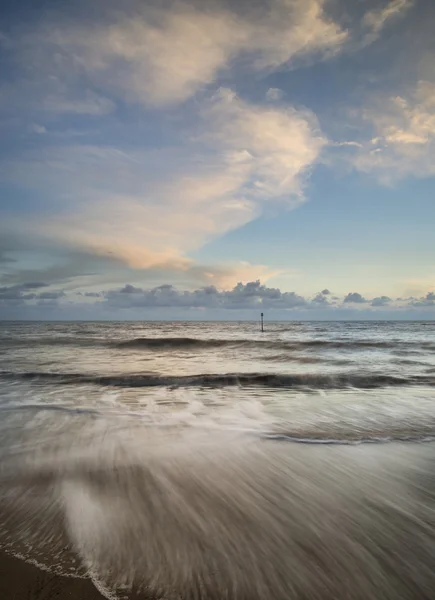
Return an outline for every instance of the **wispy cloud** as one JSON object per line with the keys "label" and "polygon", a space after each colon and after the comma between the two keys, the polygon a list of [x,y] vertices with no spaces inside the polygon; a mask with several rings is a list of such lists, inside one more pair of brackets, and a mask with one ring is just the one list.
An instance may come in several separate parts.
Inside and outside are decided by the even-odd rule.
{"label": "wispy cloud", "polygon": [[61,115],[79,115],[104,116],[114,111],[116,105],[114,101],[90,89],[83,88],[73,82],[69,81],[71,75],[67,74],[63,78],[55,76],[45,76],[41,74],[39,68],[35,68],[35,70],[31,70],[32,75],[12,83],[0,83],[0,108],[3,114],[13,113],[28,117],[34,116],[49,119]]}
{"label": "wispy cloud", "polygon": [[363,19],[363,27],[368,30],[365,39],[365,43],[371,43],[377,39],[386,25],[391,21],[404,15],[414,4],[414,0],[391,0],[387,4],[376,8],[366,13]]}
{"label": "wispy cloud", "polygon": [[79,20],[67,21],[54,13],[31,31],[9,39],[8,50],[17,55],[19,61],[31,67],[33,72],[50,88],[59,90],[48,101],[56,110],[79,111],[109,111],[110,100],[89,97],[73,101],[61,96],[63,85],[76,91],[78,81],[84,82],[92,78],[99,88],[126,100],[154,106],[160,106],[182,102],[215,81],[218,74],[239,59],[255,71],[293,65],[293,61],[314,55],[325,57],[335,54],[347,38],[347,33],[324,12],[325,0],[270,0],[260,9],[250,10],[245,7],[243,14],[222,4],[214,3],[213,8],[199,3],[174,2],[161,8],[137,3],[134,13],[107,10],[97,23],[86,23]]}
{"label": "wispy cloud", "polygon": [[66,94],[57,94],[47,95],[43,102],[42,106],[47,112],[57,114],[55,113],[86,115],[92,115],[94,116],[105,115],[112,112],[115,108],[115,103],[109,99],[90,90],[85,90],[74,96],[70,96]]}
{"label": "wispy cloud", "polygon": [[[409,0],[378,1],[376,10],[339,20],[328,0],[268,0],[258,3],[197,0],[142,3],[134,0],[120,8],[104,2],[84,18],[80,8],[69,11],[66,6],[47,9],[30,26],[12,24],[0,39],[8,71],[0,88],[0,101],[11,142],[0,167],[0,180],[21,202],[7,202],[0,215],[0,239],[3,282],[19,285],[34,273],[62,286],[98,274],[103,278],[111,269],[113,287],[132,271],[146,271],[148,276],[193,286],[211,283],[220,289],[261,277],[265,281],[279,270],[239,260],[247,257],[242,253],[231,263],[193,259],[205,245],[274,209],[289,210],[305,202],[306,183],[320,157],[329,152],[348,154],[353,165],[386,181],[410,174],[434,174],[434,125],[433,85],[422,81],[414,93],[397,96],[364,113],[365,122],[374,130],[365,140],[328,141],[312,111],[292,106],[292,90],[283,83],[285,93],[273,86],[286,79],[275,72],[323,62],[344,51],[352,53],[378,38],[386,26],[412,6]],[[21,257],[18,265],[9,261],[29,251],[46,255],[39,261]],[[317,306],[329,303],[323,292],[311,300]],[[248,79],[262,82],[255,92],[245,84]],[[312,90],[307,90],[307,102],[312,100]]]}
{"label": "wispy cloud", "polygon": [[414,90],[407,94],[380,99],[363,109],[363,119],[371,126],[373,133],[371,139],[353,144],[355,148],[349,158],[356,168],[364,172],[376,174],[383,182],[388,184],[408,176],[423,177],[435,174],[435,84],[428,81],[420,81]]}
{"label": "wispy cloud", "polygon": [[[97,115],[106,114],[114,109],[113,98],[155,107],[174,105],[187,100],[239,65],[242,71],[260,72],[300,66],[314,59],[321,60],[332,57],[345,48],[352,49],[361,31],[366,45],[378,38],[387,24],[411,8],[414,0],[393,0],[366,13],[359,22],[353,22],[351,30],[346,30],[328,14],[327,0],[268,0],[254,7],[230,5],[224,2],[204,3],[193,0],[188,2],[174,1],[160,5],[134,2],[125,10],[112,11],[108,5],[96,19],[80,19],[80,10],[73,19],[54,11],[49,12],[29,30],[19,30],[3,35],[2,45],[22,69],[23,79],[11,85],[3,84],[0,93],[6,103],[14,97],[19,103],[61,112]],[[85,89],[91,80],[96,89]]]}
{"label": "wispy cloud", "polygon": [[28,155],[27,159],[6,163],[0,172],[0,177],[42,190],[64,201],[61,209],[43,217],[34,217],[31,223],[5,215],[2,226],[23,235],[51,240],[61,247],[115,259],[135,268],[188,271],[193,265],[188,254],[213,239],[254,219],[271,203],[280,202],[291,208],[303,201],[304,179],[317,159],[325,143],[314,116],[308,111],[265,105],[255,105],[241,100],[231,90],[223,89],[203,106],[199,136],[193,138],[177,151],[169,148],[167,156],[162,150],[158,160],[166,166],[155,173],[153,152],[138,150],[88,146],[48,147]]}
{"label": "wispy cloud", "polygon": [[281,89],[277,88],[269,88],[266,94],[266,100],[270,101],[272,102],[281,100],[284,96],[284,92]]}

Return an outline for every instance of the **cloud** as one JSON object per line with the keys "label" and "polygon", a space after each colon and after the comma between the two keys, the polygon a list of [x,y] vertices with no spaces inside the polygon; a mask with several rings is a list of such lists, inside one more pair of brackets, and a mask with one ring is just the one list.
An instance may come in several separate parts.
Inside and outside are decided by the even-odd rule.
{"label": "cloud", "polygon": [[46,127],[35,123],[36,124],[33,124],[31,128],[32,132],[36,133],[37,134],[43,134],[47,133],[47,131]]}
{"label": "cloud", "polygon": [[319,293],[312,299],[312,303],[325,306],[325,305],[329,305],[329,303],[326,297],[323,293]]}
{"label": "cloud", "polygon": [[[55,11],[45,12],[40,22],[33,23],[32,31],[11,30],[4,45],[7,51],[23,69],[23,80],[17,84],[3,86],[2,95],[10,106],[13,98],[21,104],[54,112],[104,115],[115,110],[114,99],[156,107],[180,104],[235,70],[267,73],[271,70],[295,68],[313,60],[322,60],[334,56],[345,47],[352,48],[351,38],[359,34],[345,30],[327,14],[327,0],[268,0],[252,9],[245,4],[186,2],[171,2],[154,5],[132,1],[128,9],[112,11],[109,7],[98,13],[98,20],[80,18],[80,10],[74,19]],[[411,0],[393,0],[385,6],[368,12],[354,28],[363,30],[365,45],[379,37],[381,31],[393,18],[403,14],[412,4]],[[271,87],[267,100],[280,100],[280,90]]]}
{"label": "cloud", "polygon": [[0,250],[0,265],[12,264],[16,262],[15,259],[8,255],[8,253],[2,250]]}
{"label": "cloud", "polygon": [[424,297],[417,299],[413,299],[415,298],[410,299],[409,304],[410,306],[419,307],[434,307],[435,305],[435,293],[433,292],[428,292]]}
{"label": "cloud", "polygon": [[271,278],[285,273],[291,276],[292,272],[289,270],[277,269],[273,269],[264,265],[252,264],[245,261],[240,261],[227,264],[223,263],[216,265],[192,265],[185,273],[188,278],[196,282],[205,282],[208,284],[214,285],[219,289],[230,289],[238,281],[247,282],[258,276],[262,281],[266,281]]}
{"label": "cloud", "polygon": [[435,83],[421,80],[413,91],[405,96],[395,96],[378,102],[376,106],[364,109],[364,118],[372,125],[374,134],[371,139],[362,145],[360,150],[353,154],[350,159],[356,168],[363,172],[376,174],[380,179],[387,183],[402,179],[407,176],[426,177],[435,174]]}
{"label": "cloud", "polygon": [[[326,142],[312,113],[294,108],[251,104],[236,96],[231,90],[222,89],[211,100],[203,105],[199,136],[186,140],[179,149],[153,151],[93,146],[46,147],[29,153],[25,158],[7,163],[0,169],[0,178],[39,190],[53,197],[53,207],[62,199],[61,210],[42,217],[32,216],[31,222],[5,215],[1,223],[5,231],[14,232],[13,243],[20,237],[43,240],[64,250],[121,262],[133,268],[167,271],[194,272],[195,264],[188,255],[210,241],[255,219],[264,210],[278,203],[290,209],[303,202],[305,181]],[[248,264],[234,266],[235,274],[250,267],[250,276],[267,277],[266,269],[260,266],[255,274]]]}
{"label": "cloud", "polygon": [[[3,114],[18,114],[22,116],[52,119],[58,116],[66,115],[93,116],[104,116],[113,112],[117,104],[112,100],[92,90],[82,86],[81,82],[62,81],[66,78],[71,77],[61,73],[59,76],[50,76],[42,74],[37,66],[33,72],[34,79],[28,79],[24,78],[13,83],[3,81],[0,85],[0,107]],[[30,129],[35,133],[42,134],[47,133],[46,126],[39,124],[34,124]],[[51,58],[47,58],[48,63]]]}
{"label": "cloud", "polygon": [[56,300],[65,296],[65,295],[64,291],[52,291],[50,292],[43,292],[34,296],[38,299],[43,300]]}
{"label": "cloud", "polygon": [[342,141],[340,142],[331,142],[330,141],[329,146],[334,147],[348,147],[361,148],[365,147],[361,143],[354,141]]}
{"label": "cloud", "polygon": [[404,15],[414,4],[414,0],[392,0],[384,6],[370,11],[365,14],[362,25],[369,31],[365,38],[365,43],[371,43],[377,39],[385,26],[391,21]]}
{"label": "cloud", "polygon": [[325,290],[322,290],[321,294],[325,296],[329,295],[332,293],[327,289],[323,289]]}
{"label": "cloud", "polygon": [[351,303],[360,304],[368,302],[361,294],[357,293],[353,292],[355,293],[350,293],[344,298],[343,302],[346,303]]}
{"label": "cloud", "polygon": [[281,89],[277,88],[269,88],[266,94],[266,100],[271,101],[271,102],[278,101],[282,99],[284,95],[284,93]]}
{"label": "cloud", "polygon": [[26,301],[33,300],[41,298],[49,292],[36,293],[36,292],[32,290],[37,290],[48,286],[47,284],[42,282],[28,282],[20,285],[8,286],[0,287],[0,306],[12,306],[18,304],[24,305]]}
{"label": "cloud", "polygon": [[48,284],[44,282],[27,282],[20,285],[21,286],[16,286],[16,287],[24,289],[38,289],[46,287],[48,287],[49,284]]}
{"label": "cloud", "polygon": [[169,308],[202,308],[239,310],[244,309],[292,309],[306,307],[308,303],[305,299],[294,292],[282,292],[276,288],[269,288],[258,281],[239,283],[232,289],[228,291],[220,291],[214,286],[208,286],[192,291],[178,291],[173,285],[163,285],[147,290],[128,285],[118,290],[111,290],[105,293],[106,302],[112,308]]}
{"label": "cloud", "polygon": [[[24,247],[52,256],[40,269],[7,267],[1,281],[14,286],[34,275],[62,287],[73,278],[111,269],[117,274],[111,285],[118,285],[122,268],[142,270],[196,285],[211,284],[221,288],[261,277],[265,281],[277,271],[266,266],[243,263],[202,265],[193,257],[208,243],[277,208],[291,209],[305,201],[306,182],[328,143],[311,111],[266,101],[280,100],[281,90],[271,87],[263,103],[246,102],[229,88],[217,88],[221,80],[232,82],[238,74],[258,77],[273,70],[294,68],[338,54],[352,35],[333,19],[325,0],[270,0],[251,8],[248,3],[220,2],[130,3],[113,11],[108,4],[85,20],[78,7],[73,16],[66,8],[44,11],[39,21],[17,27],[12,23],[2,41],[8,66],[13,68],[14,78],[3,84],[0,91],[2,107],[20,114],[27,136],[22,148],[11,144],[10,158],[0,166],[0,180],[31,191],[33,202],[1,212],[0,237],[11,236],[6,251]],[[71,127],[71,123],[96,123],[92,142],[80,144],[54,136],[57,128]],[[366,15],[366,27],[378,30],[377,22]],[[383,26],[391,18],[377,15]],[[174,107],[191,99],[182,109]],[[154,110],[170,106],[166,112]]]}
{"label": "cloud", "polygon": [[90,115],[97,116],[109,114],[115,109],[115,103],[109,99],[90,90],[85,90],[72,97],[65,95],[57,94],[47,95],[42,105],[45,110],[50,113],[58,113],[84,115]]}
{"label": "cloud", "polygon": [[348,36],[324,11],[325,0],[269,0],[263,7],[252,10],[245,7],[243,14],[235,5],[231,11],[223,4],[214,3],[212,7],[198,3],[186,3],[176,2],[164,7],[137,4],[133,13],[107,10],[97,23],[86,24],[79,21],[67,21],[54,14],[49,21],[41,24],[31,32],[9,42],[19,54],[22,61],[63,80],[74,81],[74,77],[83,79],[92,77],[100,87],[115,92],[127,100],[157,106],[180,103],[215,81],[218,74],[239,58],[256,71],[293,65],[293,61],[317,54],[321,57],[335,54]]}
{"label": "cloud", "polygon": [[408,306],[420,307],[435,306],[435,294],[431,292],[419,300],[414,299],[407,304],[402,302],[394,304],[391,298],[384,295],[368,300],[358,293],[352,293],[341,299],[337,297],[338,303],[332,305],[324,294],[319,293],[311,301],[295,292],[284,292],[277,288],[269,287],[256,280],[245,284],[239,283],[231,289],[218,290],[215,286],[211,285],[200,288],[193,291],[176,289],[173,285],[165,284],[149,289],[127,284],[120,288],[100,293],[110,308],[122,309],[139,308],[170,308],[219,309],[244,310],[249,309],[275,311],[298,310],[311,310],[318,309],[336,311],[342,307],[349,311],[348,304],[368,304],[379,309],[388,306],[393,310],[402,310]]}
{"label": "cloud", "polygon": [[[226,289],[219,289],[214,285],[185,289],[169,284],[164,284],[152,287],[143,287],[139,284],[128,284],[99,291],[64,290],[52,289],[41,292],[37,290],[47,285],[40,283],[31,283],[0,288],[0,307],[2,318],[37,318],[48,313],[38,313],[38,309],[52,309],[51,318],[70,318],[71,313],[77,318],[129,318],[144,317],[144,311],[159,318],[170,315],[185,318],[189,314],[199,318],[210,317],[229,318],[225,315],[235,314],[242,318],[252,318],[253,311],[257,314],[264,311],[276,318],[297,318],[302,315],[306,318],[326,318],[331,319],[354,318],[405,318],[430,318],[435,307],[435,292],[429,292],[421,298],[411,298],[394,301],[386,296],[380,296],[367,301],[358,293],[353,293],[330,303],[324,294],[319,293],[311,300],[293,291],[286,292],[256,280],[238,284]],[[348,304],[369,304],[368,308]]]}
{"label": "cloud", "polygon": [[391,298],[390,298],[387,296],[381,296],[374,298],[371,302],[371,306],[375,306],[373,307],[380,306],[384,306],[392,302]]}
{"label": "cloud", "polygon": [[303,174],[317,159],[326,141],[320,130],[314,114],[306,110],[297,110],[290,106],[283,108],[251,105],[241,100],[229,89],[221,88],[209,113],[214,122],[214,138],[226,153],[227,159],[232,166],[237,166],[249,176],[241,191],[250,200],[285,197],[292,202],[301,197],[303,184]]}

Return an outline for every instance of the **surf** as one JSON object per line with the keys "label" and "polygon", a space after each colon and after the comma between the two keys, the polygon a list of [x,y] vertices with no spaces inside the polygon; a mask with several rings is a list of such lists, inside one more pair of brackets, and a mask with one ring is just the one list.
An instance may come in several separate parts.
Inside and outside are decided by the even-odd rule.
{"label": "surf", "polygon": [[81,426],[85,415],[76,416],[61,428],[59,413],[53,413],[43,428],[15,429],[15,443],[3,442],[1,459],[0,537],[9,552],[19,552],[22,557],[75,576],[91,575],[108,591],[142,597],[182,598],[201,600],[322,599],[410,598],[431,598],[435,581],[434,444],[402,444],[346,446],[303,446],[230,431],[166,430],[95,420],[86,428]]}

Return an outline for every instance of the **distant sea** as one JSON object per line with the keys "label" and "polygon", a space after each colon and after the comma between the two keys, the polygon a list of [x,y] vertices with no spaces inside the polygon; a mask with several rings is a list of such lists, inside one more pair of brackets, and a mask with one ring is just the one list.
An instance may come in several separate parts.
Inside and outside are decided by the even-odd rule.
{"label": "distant sea", "polygon": [[[416,490],[406,487],[423,473],[422,493],[432,495],[432,443],[435,438],[435,325],[431,322],[266,322],[263,334],[255,322],[148,322],[0,323],[0,544],[3,549],[43,567],[72,576],[91,576],[108,598],[137,593],[139,597],[230,598],[425,598],[426,587],[433,584],[435,536],[426,500],[408,500]],[[387,550],[392,552],[400,568],[392,575]],[[318,583],[307,584],[310,568],[317,572]],[[409,567],[414,560],[422,567],[419,575]],[[404,512],[402,526],[396,527],[398,511]],[[316,596],[316,584],[327,592]]]}

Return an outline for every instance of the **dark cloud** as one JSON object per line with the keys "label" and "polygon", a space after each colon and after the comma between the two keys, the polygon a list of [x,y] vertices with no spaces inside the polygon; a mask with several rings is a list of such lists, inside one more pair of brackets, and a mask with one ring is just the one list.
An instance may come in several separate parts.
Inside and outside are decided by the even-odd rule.
{"label": "dark cloud", "polygon": [[360,304],[369,302],[360,294],[358,293],[353,292],[355,293],[350,293],[345,297],[343,302],[346,303],[355,303]]}
{"label": "dark cloud", "polygon": [[420,307],[424,308],[425,307],[431,307],[435,306],[435,293],[433,292],[428,292],[425,297],[424,297],[417,299],[411,298],[409,304],[408,303],[409,306]]}
{"label": "dark cloud", "polygon": [[54,291],[50,292],[44,292],[36,295],[36,298],[42,300],[56,300],[60,298],[65,296],[65,293],[62,291]]}
{"label": "dark cloud", "polygon": [[[420,318],[427,318],[427,308],[435,308],[435,292],[429,292],[422,298],[409,298],[398,304],[394,304],[391,298],[384,295],[368,300],[358,293],[350,293],[344,298],[331,299],[321,291],[310,300],[294,292],[282,292],[279,288],[269,287],[257,280],[244,284],[239,282],[233,289],[221,291],[211,285],[192,290],[183,290],[167,283],[153,288],[144,288],[130,284],[126,284],[115,289],[97,292],[66,291],[61,289],[45,289],[50,284],[36,280],[0,288],[0,310],[3,318],[51,318],[55,319],[86,318],[140,318],[147,312],[150,318],[205,318],[232,319],[231,312],[238,318],[252,318],[253,314],[263,311],[274,314],[274,318],[298,318],[299,314],[311,315],[303,318],[371,318],[380,312],[372,311],[370,307],[389,308],[388,317],[412,318],[416,315]],[[353,305],[367,304],[367,310]],[[40,307],[42,312],[36,312]]]}
{"label": "dark cloud", "polygon": [[36,300],[57,300],[65,295],[63,291],[59,291],[43,292],[37,293],[34,291],[49,286],[44,282],[28,282],[18,285],[0,287],[0,304],[10,306],[23,304],[27,301]]}
{"label": "dark cloud", "polygon": [[327,296],[325,295],[330,295],[331,293],[329,289],[326,289],[322,290],[321,294]]}
{"label": "dark cloud", "polygon": [[318,305],[322,305],[324,306],[329,305],[329,303],[324,292],[320,292],[322,293],[318,293],[312,300],[312,303],[314,303]]}
{"label": "dark cloud", "polygon": [[111,290],[105,293],[106,302],[112,307],[122,308],[143,307],[166,307],[238,309],[262,308],[267,309],[285,309],[307,307],[309,303],[306,299],[293,292],[282,292],[277,288],[270,288],[256,281],[245,284],[239,283],[231,291],[218,291],[216,287],[212,286],[203,287],[194,291],[180,291],[171,285],[163,285],[147,290],[137,288],[129,284],[118,290]]}
{"label": "dark cloud", "polygon": [[24,283],[16,287],[21,287],[24,289],[38,289],[46,287],[50,286],[48,285],[50,284],[43,282],[27,282],[29,283]]}
{"label": "dark cloud", "polygon": [[378,306],[384,306],[388,304],[392,301],[391,298],[390,298],[386,296],[379,296],[381,297],[377,297],[372,300],[371,305],[375,307]]}
{"label": "dark cloud", "polygon": [[[51,257],[55,257],[56,263],[39,269],[12,269],[0,276],[0,282],[4,285],[23,285],[29,281],[44,281],[48,285],[61,285],[77,277],[94,275],[104,273],[109,267],[119,267],[119,261],[106,257],[96,257],[90,253],[80,252],[70,252],[67,254],[64,249],[53,246],[48,248],[42,248],[43,252],[49,252]],[[42,249],[37,247],[32,251],[36,252]],[[2,233],[0,229],[0,238]]]}
{"label": "dark cloud", "polygon": [[[122,294],[126,294],[143,293],[144,290],[135,287],[129,284],[126,284],[124,287],[119,290],[119,293]],[[164,287],[166,286],[162,286],[160,287]],[[168,286],[166,287],[170,287],[172,286]]]}
{"label": "dark cloud", "polygon": [[8,255],[6,252],[0,250],[0,264],[9,264],[14,263],[17,261],[15,259],[9,256]]}
{"label": "dark cloud", "polygon": [[4,306],[7,305],[23,304],[25,300],[32,300],[35,298],[35,294],[32,293],[28,294],[24,293],[23,290],[12,287],[8,288],[0,288],[0,304]]}

